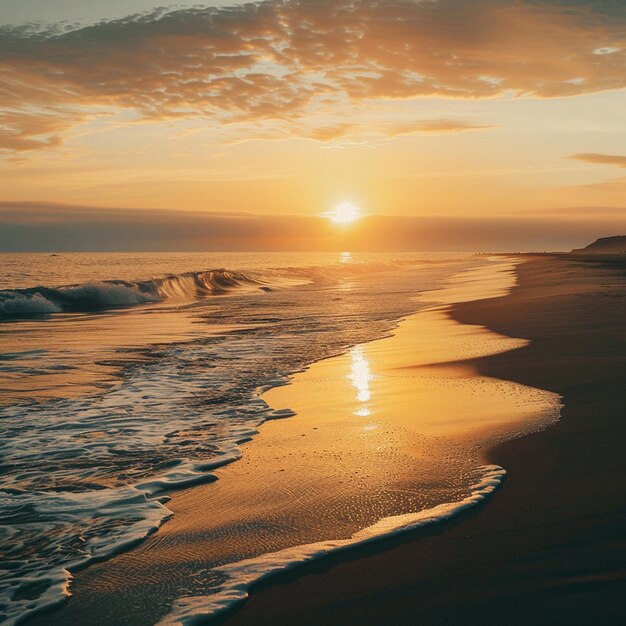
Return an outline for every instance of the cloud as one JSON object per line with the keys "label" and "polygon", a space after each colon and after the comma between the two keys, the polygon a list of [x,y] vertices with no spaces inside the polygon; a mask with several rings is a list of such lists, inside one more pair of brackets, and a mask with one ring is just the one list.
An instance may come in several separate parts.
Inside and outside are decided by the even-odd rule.
{"label": "cloud", "polygon": [[68,129],[81,121],[83,117],[77,114],[72,115],[62,111],[55,112],[50,110],[43,113],[9,110],[0,110],[0,149],[12,152],[18,152],[41,148],[59,146],[62,142],[61,135]]}
{"label": "cloud", "polygon": [[322,142],[326,142],[341,138],[355,130],[356,124],[344,123],[334,125],[315,127],[307,130],[303,128],[301,131],[303,136]]}
{"label": "cloud", "polygon": [[618,166],[616,167],[626,168],[626,156],[601,154],[602,153],[581,153],[572,155],[568,158],[594,164]]}
{"label": "cloud", "polygon": [[446,134],[470,131],[491,129],[495,127],[491,125],[481,125],[469,123],[457,120],[439,119],[423,120],[412,123],[394,124],[387,127],[384,132],[389,136],[409,135],[418,134]]}
{"label": "cloud", "polygon": [[[626,5],[620,0],[471,0],[272,0],[223,8],[197,8],[135,16],[64,32],[5,27],[0,30],[0,99],[4,117],[0,148],[11,151],[56,145],[83,114],[112,109],[128,110],[147,121],[199,117],[219,123],[278,121],[297,135],[308,117],[321,109],[343,115],[353,103],[430,96],[473,99],[512,94],[540,97],[561,97],[626,87]],[[335,136],[335,123],[317,132],[320,138]],[[53,115],[61,120],[57,126],[46,126]]]}
{"label": "cloud", "polygon": [[447,217],[366,216],[340,229],[328,219],[302,215],[271,216],[242,213],[232,214],[146,209],[100,208],[29,202],[0,202],[0,251],[225,251],[257,251],[261,250],[296,251],[429,251],[524,250],[569,249],[583,246],[601,236],[623,233],[625,208],[601,215],[593,208],[583,214],[563,208],[561,214],[539,216],[535,213],[506,218],[490,217],[459,218]]}
{"label": "cloud", "polygon": [[[407,122],[375,122],[365,123],[361,122],[341,123],[322,126],[309,126],[304,124],[295,131],[298,136],[322,142],[328,142],[344,138],[348,136],[353,139],[375,136],[392,137],[426,134],[451,134],[469,131],[485,130],[494,128],[494,126],[475,124],[458,120],[440,119],[427,119]],[[285,135],[276,136],[271,134],[266,137],[258,135],[254,138],[284,138]]]}

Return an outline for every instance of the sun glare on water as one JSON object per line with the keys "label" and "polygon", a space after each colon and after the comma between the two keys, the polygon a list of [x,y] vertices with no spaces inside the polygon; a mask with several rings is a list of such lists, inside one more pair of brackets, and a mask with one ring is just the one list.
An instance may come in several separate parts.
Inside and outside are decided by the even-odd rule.
{"label": "sun glare on water", "polygon": [[345,202],[338,205],[335,209],[324,214],[325,217],[336,223],[343,224],[353,222],[362,217],[362,213],[360,209],[352,204],[347,202]]}

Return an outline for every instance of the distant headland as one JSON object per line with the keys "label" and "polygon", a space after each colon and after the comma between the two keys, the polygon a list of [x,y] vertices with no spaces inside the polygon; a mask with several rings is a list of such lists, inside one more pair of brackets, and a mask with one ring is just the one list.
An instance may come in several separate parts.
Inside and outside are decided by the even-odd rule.
{"label": "distant headland", "polygon": [[626,253],[626,235],[619,236],[615,236],[600,238],[584,248],[571,250],[574,253],[597,254],[619,254]]}

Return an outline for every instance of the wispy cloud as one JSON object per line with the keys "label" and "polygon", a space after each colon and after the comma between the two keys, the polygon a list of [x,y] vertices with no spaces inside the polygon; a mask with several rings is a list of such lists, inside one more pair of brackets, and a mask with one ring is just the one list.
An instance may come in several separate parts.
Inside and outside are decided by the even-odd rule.
{"label": "wispy cloud", "polygon": [[572,155],[568,158],[575,160],[581,161],[594,164],[605,165],[609,165],[626,168],[626,156],[616,155],[612,155],[597,153],[581,153]]}
{"label": "wispy cloud", "polygon": [[292,127],[288,133],[286,132],[279,135],[275,133],[251,133],[247,138],[258,139],[280,139],[291,135],[323,142],[330,142],[336,140],[342,140],[348,137],[352,140],[365,140],[373,137],[386,138],[393,138],[401,136],[436,134],[452,134],[470,131],[486,130],[496,128],[492,125],[476,124],[459,120],[441,119],[424,119],[420,120],[395,122],[387,122],[379,120],[371,120],[367,122],[341,122],[320,126],[303,123],[297,127]]}
{"label": "wispy cloud", "polygon": [[[215,123],[278,121],[295,134],[302,133],[303,121],[320,108],[344,112],[352,103],[429,96],[456,98],[484,98],[507,94],[541,97],[561,97],[626,87],[626,5],[620,0],[581,1],[577,0],[440,0],[436,2],[409,0],[273,0],[225,8],[201,8],[157,13],[106,22],[68,32],[37,32],[7,27],[0,30],[0,98],[3,114],[0,148],[12,151],[57,145],[81,116],[111,107],[132,111],[144,119],[157,120],[202,117]],[[331,139],[347,129],[333,124],[308,132],[309,136]],[[466,128],[422,128],[420,132],[452,132]]]}
{"label": "wispy cloud", "polygon": [[422,120],[411,123],[392,124],[386,127],[383,131],[389,136],[394,136],[420,134],[446,134],[480,130],[494,129],[494,125],[484,125],[465,122],[459,120],[439,119],[433,119],[431,120]]}

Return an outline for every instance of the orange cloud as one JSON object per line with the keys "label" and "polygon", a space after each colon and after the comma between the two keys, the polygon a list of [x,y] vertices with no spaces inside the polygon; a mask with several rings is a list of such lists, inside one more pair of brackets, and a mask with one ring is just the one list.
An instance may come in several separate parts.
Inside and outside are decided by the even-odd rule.
{"label": "orange cloud", "polygon": [[599,153],[583,153],[571,155],[569,159],[577,160],[594,164],[609,165],[617,166],[622,168],[626,168],[626,156],[601,154]]}
{"label": "orange cloud", "polygon": [[43,113],[9,110],[0,111],[0,150],[17,152],[46,147],[52,147],[60,145],[62,141],[61,136],[65,131],[81,121],[81,115],[64,112],[47,111]]}
{"label": "orange cloud", "polygon": [[379,122],[361,123],[339,123],[330,125],[310,127],[304,124],[297,127],[294,125],[290,130],[291,135],[307,138],[322,142],[328,142],[348,136],[359,138],[375,135],[381,135],[385,137],[392,137],[422,134],[446,134],[491,129],[495,126],[474,124],[458,120],[438,119],[429,119],[427,120],[417,120],[412,122],[392,123]]}
{"label": "orange cloud", "polygon": [[455,133],[476,130],[484,130],[494,128],[492,125],[479,125],[456,120],[440,119],[435,119],[431,120],[423,120],[412,123],[408,123],[391,125],[386,129],[385,134],[392,136],[419,134],[427,133],[438,134],[442,134]]}
{"label": "orange cloud", "polygon": [[[0,101],[6,122],[0,136],[0,148],[12,151],[55,145],[86,108],[122,108],[150,120],[203,117],[217,124],[224,122],[277,120],[297,131],[310,114],[322,107],[343,113],[353,102],[395,98],[404,99],[423,96],[482,98],[508,94],[542,97],[568,96],[626,87],[626,5],[620,0],[510,0],[452,0],[424,1],[402,0],[270,0],[262,3],[223,8],[189,9],[106,22],[67,32],[36,32],[10,27],[0,28]],[[342,129],[330,124],[327,129],[303,131],[303,136],[333,137]],[[52,115],[60,115],[58,125],[48,126]],[[425,128],[420,132],[447,132]]]}

